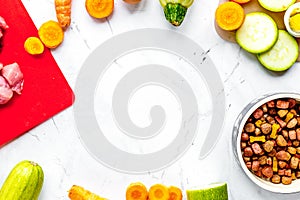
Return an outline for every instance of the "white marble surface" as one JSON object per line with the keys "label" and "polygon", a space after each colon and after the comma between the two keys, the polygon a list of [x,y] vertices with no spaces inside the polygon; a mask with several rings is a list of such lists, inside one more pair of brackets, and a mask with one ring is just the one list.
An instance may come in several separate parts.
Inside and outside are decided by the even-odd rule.
{"label": "white marble surface", "polygon": [[[180,160],[160,171],[143,174],[128,174],[115,171],[97,162],[87,151],[83,146],[76,130],[72,107],[62,112],[15,140],[0,149],[0,183],[2,183],[13,166],[18,162],[25,159],[33,160],[37,162],[44,168],[45,180],[40,200],[68,199],[67,191],[74,184],[78,184],[98,194],[113,200],[125,199],[124,196],[126,188],[131,182],[141,181],[148,187],[155,183],[180,186],[183,190],[196,186],[216,182],[228,182],[229,199],[241,200],[291,199],[299,199],[299,194],[278,195],[259,188],[250,181],[238,166],[232,153],[231,138],[233,124],[237,116],[246,104],[263,94],[279,91],[299,91],[299,85],[300,63],[295,64],[289,71],[279,75],[270,72],[261,67],[254,56],[247,53],[240,49],[238,45],[223,41],[216,33],[214,29],[214,12],[218,4],[217,0],[210,1],[196,0],[190,9],[182,26],[175,28],[166,22],[158,0],[143,0],[140,4],[135,6],[126,4],[121,0],[115,0],[114,14],[105,20],[94,20],[87,13],[84,6],[84,0],[74,1],[72,7],[72,25],[65,33],[65,40],[60,47],[52,51],[53,55],[70,85],[74,88],[81,65],[94,48],[113,36],[128,31],[141,28],[158,28],[177,31],[186,35],[200,45],[208,54],[215,64],[224,84],[226,100],[226,116],[221,136],[217,144],[209,156],[202,160],[198,160],[199,150],[199,145],[192,145]],[[22,0],[37,27],[49,19],[56,19],[55,14],[53,0]],[[201,141],[198,135],[195,141]]]}

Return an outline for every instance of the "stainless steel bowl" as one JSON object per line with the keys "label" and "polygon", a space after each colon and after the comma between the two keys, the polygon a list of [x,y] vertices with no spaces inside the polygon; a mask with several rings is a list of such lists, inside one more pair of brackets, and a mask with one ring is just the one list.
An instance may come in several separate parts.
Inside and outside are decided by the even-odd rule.
{"label": "stainless steel bowl", "polygon": [[256,109],[262,105],[272,100],[283,98],[293,98],[300,102],[300,94],[294,93],[274,93],[272,94],[268,94],[254,100],[247,105],[238,116],[235,122],[233,129],[232,142],[233,140],[233,150],[237,161],[247,176],[256,184],[262,188],[266,190],[278,193],[293,193],[300,192],[300,179],[294,180],[290,185],[276,184],[261,178],[252,173],[246,166],[243,159],[240,145],[241,141],[241,136],[242,130],[247,120]]}

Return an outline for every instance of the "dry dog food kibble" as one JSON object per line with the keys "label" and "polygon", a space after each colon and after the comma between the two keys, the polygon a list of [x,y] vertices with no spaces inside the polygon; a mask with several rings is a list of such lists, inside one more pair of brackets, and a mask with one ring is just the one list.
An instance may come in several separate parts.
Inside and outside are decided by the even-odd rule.
{"label": "dry dog food kibble", "polygon": [[281,183],[286,185],[291,184],[293,180],[300,179],[300,103],[291,98],[285,98],[281,99],[273,100],[264,104],[255,110],[249,118],[243,128],[243,131],[241,135],[241,149],[244,161],[248,169],[257,176],[277,184]]}

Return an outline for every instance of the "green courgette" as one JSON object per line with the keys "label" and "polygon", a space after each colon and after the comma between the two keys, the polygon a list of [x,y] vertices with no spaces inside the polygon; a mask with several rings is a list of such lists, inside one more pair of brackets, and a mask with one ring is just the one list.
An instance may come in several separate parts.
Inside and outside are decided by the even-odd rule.
{"label": "green courgette", "polygon": [[42,169],[37,163],[30,161],[25,160],[17,164],[11,171],[4,183],[0,191],[0,200],[37,200],[41,191],[44,179],[44,174]]}
{"label": "green courgette", "polygon": [[164,14],[166,19],[173,25],[176,26],[180,26],[184,19],[188,9],[193,3],[194,0],[160,0],[160,3],[164,10]]}

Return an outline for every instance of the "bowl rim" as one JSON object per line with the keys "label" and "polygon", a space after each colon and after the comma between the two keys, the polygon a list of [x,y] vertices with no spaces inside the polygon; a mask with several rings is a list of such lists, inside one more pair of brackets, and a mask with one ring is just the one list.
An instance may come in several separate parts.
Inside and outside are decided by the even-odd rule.
{"label": "bowl rim", "polygon": [[256,109],[268,101],[283,98],[293,98],[300,102],[300,93],[286,92],[282,92],[278,93],[275,93],[264,95],[262,97],[255,99],[248,104],[239,115],[235,123],[233,132],[234,142],[235,154],[238,162],[244,172],[252,182],[264,189],[276,193],[300,193],[300,179],[293,181],[291,185],[275,184],[261,178],[252,173],[246,166],[244,161],[242,157],[242,152],[240,146],[241,136],[242,130],[247,120]]}
{"label": "bowl rim", "polygon": [[295,37],[300,38],[300,32],[296,32],[292,30],[290,26],[289,21],[292,11],[296,8],[300,8],[300,2],[298,2],[293,4],[285,11],[284,16],[284,22],[286,29],[291,35]]}

